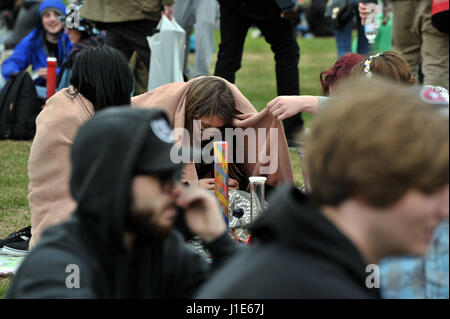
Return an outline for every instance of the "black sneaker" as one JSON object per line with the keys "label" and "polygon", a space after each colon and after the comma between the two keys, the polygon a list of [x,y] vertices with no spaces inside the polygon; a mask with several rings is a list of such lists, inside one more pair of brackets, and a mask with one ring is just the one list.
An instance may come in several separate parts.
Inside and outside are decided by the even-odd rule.
{"label": "black sneaker", "polygon": [[25,256],[28,254],[29,250],[29,240],[25,241],[24,239],[23,241],[15,242],[5,245],[0,252],[5,255],[20,257]]}
{"label": "black sneaker", "polygon": [[25,228],[11,234],[6,238],[0,241],[0,253],[9,255],[18,256],[25,256],[28,252],[28,247],[31,236],[31,225]]}

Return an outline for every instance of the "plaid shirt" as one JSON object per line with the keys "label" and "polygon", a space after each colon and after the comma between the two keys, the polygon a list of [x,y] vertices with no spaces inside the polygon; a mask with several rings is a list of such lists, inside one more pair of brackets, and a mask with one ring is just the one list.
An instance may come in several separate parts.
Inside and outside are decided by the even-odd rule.
{"label": "plaid shirt", "polygon": [[449,223],[446,219],[436,230],[431,245],[426,256],[421,258],[415,257],[409,257],[387,258],[381,261],[380,266],[380,282],[381,294],[383,298],[420,299],[449,299]]}

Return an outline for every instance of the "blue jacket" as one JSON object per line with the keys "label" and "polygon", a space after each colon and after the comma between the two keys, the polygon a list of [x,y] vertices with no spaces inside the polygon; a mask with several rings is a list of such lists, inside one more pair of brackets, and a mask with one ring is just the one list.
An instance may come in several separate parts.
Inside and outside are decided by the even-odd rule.
{"label": "blue jacket", "polygon": [[[31,63],[33,72],[34,71],[47,66],[47,57],[45,41],[45,30],[43,29],[42,22],[39,22],[38,27],[37,27],[20,42],[16,47],[12,55],[2,63],[2,74],[7,81],[11,75],[22,71],[26,69]],[[70,52],[73,46],[68,36],[63,31],[62,30],[58,35],[58,54],[57,58],[58,64],[58,68],[57,72],[59,72],[59,67]],[[62,13],[65,14],[65,4],[60,0],[44,0],[39,9],[39,21],[41,12],[48,7],[55,7],[61,10]],[[44,83],[44,79],[38,78],[36,84]]]}

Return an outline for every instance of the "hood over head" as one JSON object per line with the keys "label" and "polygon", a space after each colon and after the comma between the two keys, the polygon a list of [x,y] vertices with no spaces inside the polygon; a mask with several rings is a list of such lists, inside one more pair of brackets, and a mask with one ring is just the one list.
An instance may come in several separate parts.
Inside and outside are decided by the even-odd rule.
{"label": "hood over head", "polygon": [[133,176],[137,174],[148,174],[178,170],[182,170],[182,163],[174,163],[170,158],[170,151],[174,145],[171,135],[172,131],[165,112],[159,108],[151,109],[122,107],[106,108],[96,113],[86,124],[81,127],[71,149],[72,170],[70,186],[73,197],[77,202],[78,206],[74,216],[83,223],[83,227],[90,228],[89,232],[95,234],[103,246],[119,246],[122,242],[126,224],[126,217],[130,208],[131,183]]}
{"label": "hood over head", "polygon": [[45,11],[49,10],[53,10],[57,12],[61,15],[65,15],[66,13],[66,7],[63,1],[61,0],[44,0],[41,4],[38,11],[39,15],[39,19]]}
{"label": "hood over head", "polygon": [[322,214],[318,208],[313,206],[308,197],[301,193],[295,186],[290,185],[286,185],[281,187],[269,200],[269,208],[264,214],[248,227],[257,240],[268,243],[276,241],[293,249],[306,254],[310,254],[330,263],[335,264],[339,264],[341,268],[345,269],[359,282],[364,283],[367,275],[365,271],[367,264],[360,253],[351,241],[339,231],[337,227]]}

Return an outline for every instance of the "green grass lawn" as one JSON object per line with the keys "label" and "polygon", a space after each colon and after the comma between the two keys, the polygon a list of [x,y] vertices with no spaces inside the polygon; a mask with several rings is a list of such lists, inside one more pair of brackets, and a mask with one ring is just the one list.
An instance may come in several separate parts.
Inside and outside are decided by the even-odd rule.
{"label": "green grass lawn", "polygon": [[[27,168],[27,163],[31,142],[0,141],[0,238],[6,237],[9,233],[30,225],[30,215],[27,200],[27,187],[28,183]],[[241,70],[236,74],[236,84],[241,91],[254,105],[259,110],[263,109],[267,103],[276,96],[275,67],[273,56],[269,46],[262,37],[254,39],[248,36],[245,47]],[[298,38],[301,50],[300,67],[300,76],[301,94],[308,95],[321,95],[319,73],[323,70],[330,68],[336,59],[335,42],[333,38],[326,38],[304,39]],[[296,183],[301,186],[302,181],[300,161],[296,152],[292,151],[291,156]],[[0,299],[7,287],[8,279],[2,278],[0,282]],[[313,116],[303,115],[307,126],[309,126]],[[211,66],[211,73],[213,73],[216,58],[215,54]],[[217,34],[216,43],[220,42]]]}

